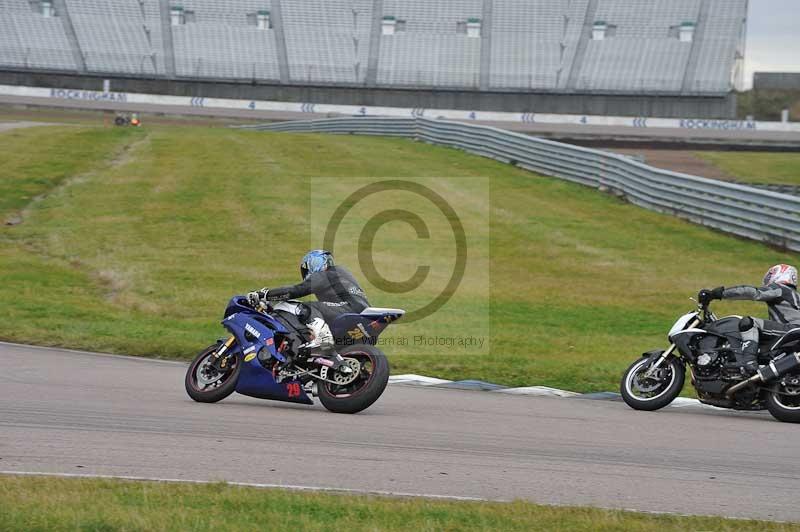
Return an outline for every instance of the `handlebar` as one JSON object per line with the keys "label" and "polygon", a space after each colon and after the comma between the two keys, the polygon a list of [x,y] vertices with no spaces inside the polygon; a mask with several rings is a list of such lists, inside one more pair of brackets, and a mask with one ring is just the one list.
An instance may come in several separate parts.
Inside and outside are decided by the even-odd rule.
{"label": "handlebar", "polygon": [[249,297],[244,299],[246,299],[249,306],[255,310],[261,312],[271,312],[272,308],[269,303],[265,300],[259,299],[257,303],[253,303],[253,301]]}
{"label": "handlebar", "polygon": [[693,297],[689,297],[689,299],[696,303],[698,311],[702,313],[703,321],[706,322],[715,320],[715,317],[712,311],[709,310],[710,302],[704,303],[699,302]]}

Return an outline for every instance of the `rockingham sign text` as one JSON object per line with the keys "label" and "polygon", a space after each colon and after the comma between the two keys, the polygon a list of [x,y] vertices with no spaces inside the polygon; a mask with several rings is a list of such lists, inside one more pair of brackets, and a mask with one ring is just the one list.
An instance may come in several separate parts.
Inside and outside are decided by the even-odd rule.
{"label": "rockingham sign text", "polygon": [[66,89],[51,89],[50,96],[52,98],[75,100],[106,101],[117,102],[123,103],[127,102],[127,94],[123,93],[78,90]]}

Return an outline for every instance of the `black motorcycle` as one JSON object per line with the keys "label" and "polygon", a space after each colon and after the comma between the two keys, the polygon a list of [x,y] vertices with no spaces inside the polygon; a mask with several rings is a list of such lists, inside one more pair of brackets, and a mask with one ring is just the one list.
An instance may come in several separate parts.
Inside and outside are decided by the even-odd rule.
{"label": "black motorcycle", "polygon": [[626,370],[621,380],[620,392],[624,401],[635,410],[655,411],[669,405],[680,393],[683,388],[687,366],[700,402],[718,407],[740,410],[768,410],[777,420],[800,424],[800,328],[793,329],[779,339],[760,342],[758,356],[759,370],[751,377],[744,376],[734,362],[742,346],[740,327],[741,316],[717,318],[707,305],[698,303],[697,310],[687,313],[676,321],[668,335],[671,344],[667,349],[646,352]]}

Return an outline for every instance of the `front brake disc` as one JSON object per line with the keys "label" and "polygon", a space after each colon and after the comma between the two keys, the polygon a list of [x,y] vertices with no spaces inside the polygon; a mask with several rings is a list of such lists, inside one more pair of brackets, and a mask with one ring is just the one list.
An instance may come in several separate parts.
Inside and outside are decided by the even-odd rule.
{"label": "front brake disc", "polygon": [[655,374],[649,377],[642,378],[641,374],[637,375],[633,383],[634,387],[639,391],[644,393],[656,391],[662,384],[662,370],[658,369]]}

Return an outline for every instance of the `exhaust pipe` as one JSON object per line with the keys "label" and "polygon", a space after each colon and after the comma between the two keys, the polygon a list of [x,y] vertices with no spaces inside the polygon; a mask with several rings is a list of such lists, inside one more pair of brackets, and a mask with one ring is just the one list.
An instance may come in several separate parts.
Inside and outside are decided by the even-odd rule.
{"label": "exhaust pipe", "polygon": [[800,368],[800,352],[782,358],[777,361],[772,361],[767,365],[759,369],[756,375],[729,388],[726,394],[729,398],[733,396],[738,391],[752,384],[756,384],[760,382],[766,383],[776,379],[795,369]]}

